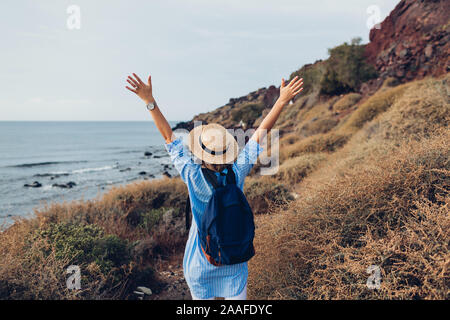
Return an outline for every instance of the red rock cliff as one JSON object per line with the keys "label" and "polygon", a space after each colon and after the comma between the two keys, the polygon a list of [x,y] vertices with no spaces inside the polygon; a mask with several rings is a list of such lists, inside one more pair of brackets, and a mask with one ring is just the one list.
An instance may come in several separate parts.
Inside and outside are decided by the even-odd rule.
{"label": "red rock cliff", "polygon": [[449,45],[450,33],[449,17],[450,13],[450,0],[402,0],[381,24],[381,29],[371,29],[370,34],[370,43],[366,45],[366,54],[368,62],[374,65],[379,72],[380,78],[395,77],[404,82],[422,78],[427,75],[438,76],[449,71],[449,61],[450,49]]}

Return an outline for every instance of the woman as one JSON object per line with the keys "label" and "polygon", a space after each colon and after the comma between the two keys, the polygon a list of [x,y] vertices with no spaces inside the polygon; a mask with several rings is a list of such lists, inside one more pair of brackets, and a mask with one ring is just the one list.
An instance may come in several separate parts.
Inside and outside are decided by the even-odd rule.
{"label": "woman", "polygon": [[[243,149],[239,154],[236,140],[226,129],[217,124],[204,125],[195,127],[190,133],[189,148],[184,147],[180,139],[174,136],[170,126],[157,105],[152,92],[151,75],[146,84],[133,72],[133,77],[129,76],[127,81],[132,87],[125,87],[139,96],[146,104],[158,129],[166,142],[165,146],[181,178],[187,184],[194,219],[191,226],[183,260],[184,275],[194,300],[203,299],[211,300],[217,297],[233,300],[246,300],[248,270],[246,262],[230,265],[216,266],[209,262],[202,251],[199,240],[197,224],[212,195],[212,189],[203,175],[201,168],[205,167],[215,172],[218,182],[223,184],[228,170],[233,170],[237,186],[242,190],[246,178],[262,149],[259,143],[271,129],[278,118],[282,110],[296,95],[302,91],[303,80],[295,77],[287,86],[283,78],[280,89],[280,96],[268,114]],[[191,153],[201,160],[201,165],[192,159]]]}

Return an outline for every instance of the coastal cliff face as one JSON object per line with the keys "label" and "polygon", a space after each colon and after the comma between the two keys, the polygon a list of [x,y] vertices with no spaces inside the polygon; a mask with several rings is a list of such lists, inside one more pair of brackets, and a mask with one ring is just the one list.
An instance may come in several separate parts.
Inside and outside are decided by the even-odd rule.
{"label": "coastal cliff face", "polygon": [[[377,77],[362,84],[358,91],[364,98],[372,95],[382,86],[386,79],[399,83],[403,83],[422,78],[428,75],[437,76],[444,74],[450,70],[450,25],[449,21],[450,1],[446,0],[402,0],[382,23],[380,29],[373,28],[370,32],[370,41],[365,47],[364,55],[368,64],[372,65],[377,73]],[[178,123],[173,129],[182,128],[192,130],[195,120],[204,123],[218,123],[228,128],[243,127],[256,127],[274,104],[279,95],[279,87],[272,85],[267,88],[261,88],[244,96],[236,98],[231,98],[227,104],[209,112],[197,115],[190,121]],[[305,70],[321,67],[323,61],[318,61],[313,64],[307,65],[292,74],[303,76]],[[244,110],[247,105],[251,105],[252,114],[241,122],[240,113],[249,112]]]}
{"label": "coastal cliff face", "polygon": [[380,30],[375,28],[370,31],[370,41],[366,47],[366,55],[368,62],[376,66],[381,78],[396,77],[403,82],[422,78],[428,75],[439,76],[449,71],[450,41],[450,25],[449,21],[450,9],[450,0],[405,0],[400,2],[387,18],[382,22]]}
{"label": "coastal cliff face", "polygon": [[[200,121],[203,123],[218,123],[228,128],[238,127],[240,122],[238,118],[239,112],[249,104],[253,105],[256,112],[260,113],[264,109],[272,107],[279,96],[279,87],[272,85],[267,88],[265,87],[249,93],[245,96],[234,98],[230,98],[229,102],[225,105],[220,107],[213,111],[197,115],[190,121],[178,123],[173,129],[183,128],[182,129],[192,130],[195,121]],[[252,125],[254,122],[247,122],[246,125]]]}

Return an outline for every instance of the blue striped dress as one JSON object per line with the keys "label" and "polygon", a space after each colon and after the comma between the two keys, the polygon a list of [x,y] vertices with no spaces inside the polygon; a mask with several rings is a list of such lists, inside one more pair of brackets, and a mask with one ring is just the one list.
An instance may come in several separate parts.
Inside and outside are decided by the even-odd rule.
{"label": "blue striped dress", "polygon": [[[212,194],[212,188],[204,178],[201,169],[201,165],[195,162],[193,156],[187,148],[179,138],[165,145],[175,167],[186,184],[189,192],[193,217],[185,250],[183,262],[183,269],[185,278],[192,293],[197,297],[203,299],[207,299],[213,297],[233,297],[241,293],[247,282],[248,271],[247,262],[233,265],[215,266],[209,263],[201,250],[197,225],[201,222],[201,217]],[[243,190],[244,181],[253,166],[256,162],[258,156],[263,149],[255,140],[250,140],[241,151],[232,167],[236,177],[236,182],[239,188]],[[224,183],[225,176],[216,173],[220,183]]]}

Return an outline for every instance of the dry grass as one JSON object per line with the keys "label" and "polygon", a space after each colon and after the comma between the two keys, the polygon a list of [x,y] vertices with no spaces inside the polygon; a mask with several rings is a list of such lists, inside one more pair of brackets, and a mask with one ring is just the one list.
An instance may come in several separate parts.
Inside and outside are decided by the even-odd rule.
{"label": "dry grass", "polygon": [[282,136],[279,140],[279,142],[280,146],[284,146],[293,144],[301,139],[301,138],[298,134],[294,133],[290,133]]}
{"label": "dry grass", "polygon": [[[36,212],[36,218],[27,220],[22,219],[0,234],[0,299],[109,299],[128,298],[137,285],[153,286],[156,281],[152,273],[152,265],[156,260],[181,252],[187,236],[184,231],[183,206],[187,195],[186,188],[179,178],[173,179],[164,178],[159,180],[136,182],[123,187],[115,187],[97,199],[86,201],[76,201],[60,204],[55,203]],[[91,257],[89,252],[80,252],[82,259],[61,248],[61,239],[70,249],[87,248],[85,236],[81,231],[83,226],[99,228],[103,234],[92,238],[92,245],[104,245],[108,253],[102,253],[96,257]],[[67,267],[75,262],[82,264],[82,290],[75,292],[67,290],[65,282],[68,276],[65,272]],[[112,264],[111,260],[104,261],[104,256],[116,252],[120,255],[130,249],[130,258],[122,264],[123,257],[116,257],[119,262],[111,268],[104,268],[103,263]],[[74,231],[68,234],[55,234],[56,238],[48,237],[55,226],[73,226]],[[151,226],[146,223],[149,218],[153,219]]]}
{"label": "dry grass", "polygon": [[[323,165],[308,175],[298,186],[300,198],[290,204],[289,210],[282,210],[269,216],[259,216],[257,220],[258,229],[255,244],[258,253],[249,265],[249,294],[251,298],[269,299],[450,299],[450,275],[448,270],[449,262],[450,220],[448,207],[450,198],[450,150],[448,76],[441,79],[428,79],[410,84],[399,93],[388,89],[377,96],[393,101],[377,111],[378,117],[372,116],[373,108],[365,107],[371,115],[367,117],[360,115],[354,117],[350,123],[363,123],[373,118],[360,129],[343,148],[329,155]],[[366,271],[370,265],[380,266],[382,273],[382,284],[380,290],[369,290],[365,284],[369,276]]]}
{"label": "dry grass", "polygon": [[355,106],[361,99],[361,95],[357,93],[350,93],[345,95],[336,102],[333,107],[333,110],[337,112],[341,112],[351,108]]}
{"label": "dry grass", "polygon": [[275,179],[271,176],[263,176],[261,177],[254,177],[248,178],[244,186],[244,192],[254,214],[264,214],[272,212],[279,207],[284,208],[288,203],[294,199],[286,185]]}
{"label": "dry grass", "polygon": [[[447,269],[450,257],[448,249],[450,222],[448,214],[450,157],[449,138],[447,134],[419,142],[412,142],[388,154],[368,157],[359,165],[341,168],[335,175],[334,179],[318,185],[316,180],[309,178],[303,183],[301,196],[287,211],[268,217],[260,217],[258,221],[258,231],[255,243],[258,254],[250,262],[250,290],[252,298],[313,299],[406,299],[419,298],[426,299],[449,299]],[[371,265],[381,266],[383,280],[381,290],[369,290],[365,284],[368,276],[365,270]],[[333,175],[324,168],[325,175]],[[336,170],[332,165],[328,170]]]}
{"label": "dry grass", "polygon": [[396,100],[400,98],[410,84],[406,84],[384,91],[378,92],[372,96],[358,107],[357,109],[345,123],[340,127],[341,132],[352,133],[357,131],[362,128],[364,124],[375,118],[378,115],[386,111],[394,104]]}
{"label": "dry grass", "polygon": [[443,128],[447,128],[450,124],[450,100],[448,83],[450,76],[440,79],[427,79],[411,84],[401,97],[392,106],[388,112],[382,114],[362,130],[362,140],[370,139],[384,141],[388,140],[401,142],[403,138],[413,139],[417,140],[424,136],[428,137],[434,134],[439,130]]}
{"label": "dry grass", "polygon": [[141,222],[140,218],[149,210],[163,208],[174,208],[178,210],[173,214],[178,214],[187,196],[187,190],[181,179],[174,179],[164,178],[159,180],[134,182],[124,186],[114,187],[100,197],[92,200],[82,201],[75,201],[61,204],[55,203],[36,211],[37,220],[39,224],[44,225],[50,223],[69,222],[83,224],[94,224],[103,228],[107,234],[113,234],[125,239],[132,241],[139,239],[147,234],[146,230],[141,230],[134,228]]}
{"label": "dry grass", "polygon": [[299,182],[310,173],[316,169],[320,163],[327,159],[326,154],[322,153],[311,153],[288,159],[281,164],[278,171],[275,175],[275,178],[284,183],[290,185],[294,185]]}
{"label": "dry grass", "polygon": [[281,148],[280,153],[280,157],[281,161],[295,157],[305,153],[332,152],[343,146],[349,139],[349,135],[340,134],[333,132],[323,134],[319,134],[305,138],[291,145]]}
{"label": "dry grass", "polygon": [[332,130],[339,122],[339,121],[336,117],[332,116],[328,116],[320,119],[314,119],[314,121],[311,121],[307,123],[298,130],[299,133],[304,136],[308,136],[322,133],[326,133]]}

